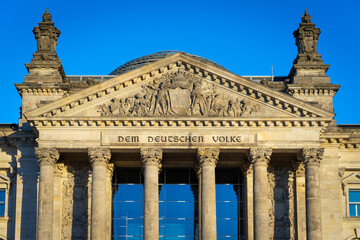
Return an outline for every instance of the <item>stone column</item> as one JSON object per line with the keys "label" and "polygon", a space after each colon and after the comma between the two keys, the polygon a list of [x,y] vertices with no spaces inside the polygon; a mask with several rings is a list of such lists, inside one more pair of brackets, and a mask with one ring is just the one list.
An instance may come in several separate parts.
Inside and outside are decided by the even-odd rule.
{"label": "stone column", "polygon": [[197,154],[198,159],[201,170],[201,235],[202,239],[207,240],[217,240],[216,223],[216,204],[215,181],[215,168],[218,160],[219,154],[219,149],[204,148],[199,148]]}
{"label": "stone column", "polygon": [[112,212],[112,180],[114,169],[114,164],[112,163],[108,164],[107,165],[107,171],[106,190],[106,221],[107,227],[106,225],[107,231],[107,240],[111,240],[111,228],[112,218],[111,220]]}
{"label": "stone column", "polygon": [[152,240],[159,239],[159,204],[158,200],[159,198],[158,194],[159,190],[159,178],[158,180],[159,172],[160,168],[161,170],[162,151],[161,149],[149,148],[141,148],[140,151],[141,159],[143,167],[144,179],[144,240]]}
{"label": "stone column", "polygon": [[195,170],[198,180],[198,240],[199,240],[203,239],[201,237],[201,168],[197,163],[195,166]]}
{"label": "stone column", "polygon": [[54,182],[54,166],[56,162],[59,158],[59,152],[54,148],[39,148],[35,148],[35,152],[40,168],[39,191],[38,207],[37,226],[37,240],[44,240],[53,239],[53,222]]}
{"label": "stone column", "polygon": [[272,152],[272,150],[268,148],[251,148],[249,152],[249,160],[253,165],[253,197],[254,219],[254,239],[257,240],[270,239],[269,222],[270,224],[269,213],[270,203],[269,194],[268,171],[268,166]]}
{"label": "stone column", "polygon": [[320,163],[324,154],[324,148],[306,148],[302,150],[301,157],[305,164],[305,180],[306,202],[306,222],[307,236],[307,240],[317,240],[322,239],[321,224],[320,194],[320,186],[319,177]]}
{"label": "stone column", "polygon": [[89,160],[91,164],[92,168],[92,183],[91,206],[91,240],[102,240],[106,239],[106,227],[107,223],[106,204],[107,201],[106,196],[106,183],[107,169],[107,165],[111,157],[110,149],[93,148],[88,150]]}

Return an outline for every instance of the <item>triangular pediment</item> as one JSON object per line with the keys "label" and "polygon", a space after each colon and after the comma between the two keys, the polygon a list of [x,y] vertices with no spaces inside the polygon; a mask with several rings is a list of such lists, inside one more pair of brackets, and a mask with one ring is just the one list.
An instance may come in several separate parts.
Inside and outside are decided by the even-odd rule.
{"label": "triangular pediment", "polygon": [[154,119],[185,119],[194,118],[201,119],[205,118],[228,119],[265,119],[269,120],[284,119],[304,119],[329,121],[333,118],[334,114],[308,104],[295,98],[262,85],[243,78],[230,72],[181,53],[178,53],[153,63],[111,79],[26,113],[25,115],[29,121],[37,119],[74,119],[78,118],[111,119],[117,118],[122,119],[150,118]]}

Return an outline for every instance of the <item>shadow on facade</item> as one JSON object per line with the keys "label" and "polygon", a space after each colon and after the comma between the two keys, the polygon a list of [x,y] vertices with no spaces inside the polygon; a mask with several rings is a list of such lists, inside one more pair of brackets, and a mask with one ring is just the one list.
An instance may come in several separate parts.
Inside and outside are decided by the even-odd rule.
{"label": "shadow on facade", "polygon": [[[21,218],[20,235],[21,239],[35,239],[36,235],[36,226],[37,218],[36,220],[37,208],[37,188],[39,173],[39,169],[36,161],[33,159],[31,159],[35,161],[20,159],[20,166],[17,170],[18,172],[18,176],[22,182],[22,187],[21,210]],[[21,186],[19,184],[17,187]]]}

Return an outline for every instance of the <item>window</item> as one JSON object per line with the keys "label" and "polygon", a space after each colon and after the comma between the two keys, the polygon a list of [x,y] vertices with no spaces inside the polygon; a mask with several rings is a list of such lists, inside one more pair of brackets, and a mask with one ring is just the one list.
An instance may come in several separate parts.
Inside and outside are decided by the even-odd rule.
{"label": "window", "polygon": [[184,240],[192,240],[197,239],[198,231],[198,210],[197,206],[198,196],[198,179],[197,179],[193,168],[164,168],[160,174],[159,183],[159,215],[160,233],[159,240],[175,240],[179,239]]}
{"label": "window", "polygon": [[237,168],[216,168],[216,204],[217,226],[217,240],[236,240],[245,239],[244,228],[244,214],[243,179],[241,171]]}
{"label": "window", "polygon": [[138,240],[143,239],[143,226],[144,190],[141,169],[137,168],[116,168],[114,174],[112,208],[113,208],[112,225],[113,225],[112,232],[113,239],[118,240]]}
{"label": "window", "polygon": [[349,207],[350,217],[360,217],[360,189],[356,190],[349,190]]}
{"label": "window", "polygon": [[5,215],[5,204],[6,190],[4,189],[0,189],[0,217],[4,217]]}

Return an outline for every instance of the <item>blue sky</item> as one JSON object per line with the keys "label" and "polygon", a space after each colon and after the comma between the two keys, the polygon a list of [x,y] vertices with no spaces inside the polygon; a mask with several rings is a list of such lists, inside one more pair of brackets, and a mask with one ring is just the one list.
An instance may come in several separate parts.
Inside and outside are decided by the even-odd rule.
{"label": "blue sky", "polygon": [[305,8],[310,12],[313,21],[322,31],[318,45],[318,52],[323,55],[324,62],[331,65],[327,75],[331,77],[332,83],[343,85],[335,98],[335,110],[337,122],[341,124],[360,124],[359,98],[360,80],[358,75],[360,50],[360,1],[356,0],[337,1],[333,0],[315,1],[264,0],[246,1],[238,0],[208,1],[120,1],[88,1],[15,0],[0,2],[0,24],[1,30],[0,47],[2,54],[0,61],[1,90],[0,101],[0,123],[14,123],[18,121],[21,99],[15,88],[13,83],[22,83],[27,72],[24,64],[29,62],[36,49],[36,43],[31,29],[41,21],[42,12],[48,7],[56,26],[61,32],[57,52],[62,62],[66,75],[106,75],[125,62],[141,56],[165,50],[179,50],[211,59],[235,73],[241,75],[271,75],[271,65],[274,65],[274,75],[283,76],[288,75],[297,51],[292,33],[298,26]]}

